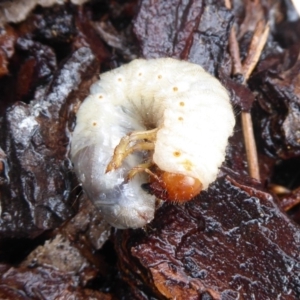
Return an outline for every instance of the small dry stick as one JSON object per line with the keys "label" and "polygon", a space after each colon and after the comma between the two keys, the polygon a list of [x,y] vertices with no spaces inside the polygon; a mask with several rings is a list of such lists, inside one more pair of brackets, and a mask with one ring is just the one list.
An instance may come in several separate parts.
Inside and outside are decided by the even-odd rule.
{"label": "small dry stick", "polygon": [[[249,49],[248,53],[243,65],[244,83],[246,83],[250,75],[254,69],[260,57],[267,40],[269,32],[269,24],[264,26],[263,22],[259,22],[256,27]],[[257,152],[253,129],[253,125],[251,115],[249,112],[242,112],[241,116],[244,136],[247,159],[249,163],[249,170],[250,176],[260,181],[259,166]]]}
{"label": "small dry stick", "polygon": [[[261,55],[261,53],[266,43],[269,32],[269,26],[267,23],[266,27],[263,22],[259,22],[257,25],[253,35],[246,59],[243,64],[241,64],[240,55],[235,29],[236,28],[232,27],[230,35],[229,46],[230,53],[233,60],[233,74],[239,74],[237,73],[243,74],[244,78],[243,83],[245,84],[256,65]],[[250,176],[260,181],[259,165],[258,163],[257,150],[254,135],[253,129],[253,125],[251,115],[249,112],[242,112],[241,117],[244,136],[247,159],[249,168],[249,172]],[[231,3],[229,0],[225,0],[225,6],[229,9],[231,9]]]}
{"label": "small dry stick", "polygon": [[225,6],[227,9],[231,9],[232,8],[231,1],[229,0],[224,0],[225,4]]}
{"label": "small dry stick", "polygon": [[242,126],[243,130],[246,153],[248,164],[248,168],[250,176],[255,179],[260,180],[259,166],[257,152],[255,138],[254,139],[253,125],[251,115],[249,112],[242,112],[241,114]]}
{"label": "small dry stick", "polygon": [[231,29],[230,34],[229,41],[229,48],[230,54],[232,58],[233,62],[233,74],[243,74],[242,63],[241,65],[240,57],[240,53],[238,44],[236,36],[236,30],[234,26]]}
{"label": "small dry stick", "polygon": [[264,22],[260,21],[257,25],[252,38],[249,48],[247,56],[243,64],[244,78],[244,82],[246,82],[250,76],[256,65],[261,55],[261,53],[266,43],[269,33],[269,28],[270,30],[269,24],[264,25],[266,24]]}

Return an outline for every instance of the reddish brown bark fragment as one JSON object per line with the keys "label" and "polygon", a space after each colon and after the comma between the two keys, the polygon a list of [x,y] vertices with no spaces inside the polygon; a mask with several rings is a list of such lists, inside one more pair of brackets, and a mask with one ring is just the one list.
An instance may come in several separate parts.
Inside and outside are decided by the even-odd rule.
{"label": "reddish brown bark fragment", "polygon": [[[184,206],[175,206],[165,205],[157,213],[147,232],[119,232],[117,239],[118,244],[117,250],[122,263],[123,276],[133,283],[137,274],[145,274],[142,278],[144,285],[151,289],[153,283],[152,293],[159,298],[163,295],[168,298],[189,299],[195,299],[206,293],[214,299],[225,299],[228,293],[236,298],[247,299],[252,295],[259,298],[272,299],[279,294],[286,299],[295,299],[300,296],[299,233],[299,228],[290,222],[284,213],[279,210],[272,196],[250,181],[244,182],[240,179],[235,178],[233,173],[224,178],[220,178],[208,191],[203,193],[193,201]],[[132,267],[132,262],[137,260]]]}
{"label": "reddish brown bark fragment", "polygon": [[9,59],[13,56],[14,52],[14,47],[16,40],[17,36],[14,30],[11,26],[8,25],[3,28],[1,28],[0,37],[0,77],[1,77],[8,74],[9,72],[8,66],[9,62]]}

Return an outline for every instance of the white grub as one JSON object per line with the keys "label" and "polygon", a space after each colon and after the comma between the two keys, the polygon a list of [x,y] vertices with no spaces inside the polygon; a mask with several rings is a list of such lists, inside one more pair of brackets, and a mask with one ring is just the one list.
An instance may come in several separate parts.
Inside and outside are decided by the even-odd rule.
{"label": "white grub", "polygon": [[141,131],[158,128],[152,160],[160,170],[198,179],[202,184],[203,191],[216,179],[219,168],[224,160],[228,137],[232,134],[235,121],[234,115],[227,91],[218,80],[209,74],[201,66],[191,63],[169,58],[161,58],[148,60],[137,59],[128,64],[101,75],[101,79],[92,85],[90,90],[91,94],[85,99],[77,114],[77,124],[73,134],[71,149],[71,156],[77,176],[82,183],[83,189],[100,210],[104,218],[112,225],[118,228],[135,228],[142,227],[153,219],[155,208],[155,197],[142,190],[141,185],[146,182],[146,176],[139,174],[126,183],[124,178],[131,169],[142,163],[145,159],[140,152],[135,152],[127,157],[120,168],[105,174],[106,168],[112,158],[115,148],[126,134],[135,131]]}

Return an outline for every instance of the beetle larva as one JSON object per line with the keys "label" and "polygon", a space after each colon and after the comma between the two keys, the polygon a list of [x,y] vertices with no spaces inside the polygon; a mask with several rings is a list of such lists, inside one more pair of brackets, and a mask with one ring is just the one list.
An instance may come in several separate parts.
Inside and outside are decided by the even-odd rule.
{"label": "beetle larva", "polygon": [[[155,208],[155,197],[144,191],[140,186],[147,181],[148,176],[166,190],[169,199],[178,202],[189,200],[210,185],[216,178],[218,170],[225,158],[225,151],[229,136],[232,134],[235,120],[228,93],[218,80],[209,74],[200,65],[169,58],[161,58],[149,60],[138,59],[109,72],[101,74],[101,79],[92,85],[89,96],[84,100],[77,113],[77,123],[73,134],[71,148],[71,158],[77,175],[82,184],[84,191],[100,210],[104,218],[112,225],[118,228],[135,228],[142,227],[153,219]],[[151,169],[154,164],[156,172]]]}

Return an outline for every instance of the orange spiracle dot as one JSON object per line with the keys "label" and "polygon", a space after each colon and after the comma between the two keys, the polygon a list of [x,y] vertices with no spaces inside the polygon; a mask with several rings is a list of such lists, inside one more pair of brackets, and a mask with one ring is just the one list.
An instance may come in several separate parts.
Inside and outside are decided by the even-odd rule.
{"label": "orange spiracle dot", "polygon": [[202,188],[202,183],[196,178],[179,174],[167,172],[163,172],[160,177],[163,184],[164,189],[166,190],[168,196],[168,200],[176,202],[185,202],[190,200],[201,192]]}

